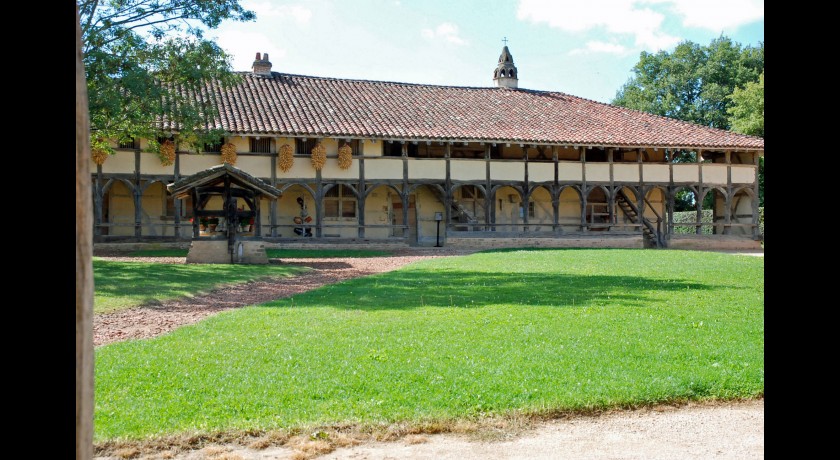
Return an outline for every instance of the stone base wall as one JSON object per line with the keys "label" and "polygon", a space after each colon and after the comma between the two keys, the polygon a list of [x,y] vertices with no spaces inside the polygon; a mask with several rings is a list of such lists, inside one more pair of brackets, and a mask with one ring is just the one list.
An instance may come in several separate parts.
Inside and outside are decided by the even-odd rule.
{"label": "stone base wall", "polygon": [[668,245],[668,249],[705,250],[762,250],[761,243],[747,236],[719,235],[698,235],[672,235]]}
{"label": "stone base wall", "polygon": [[225,240],[215,240],[211,241],[193,241],[190,246],[186,262],[191,263],[214,264],[269,264],[267,255],[265,251],[265,244],[261,241],[249,241],[241,240],[235,242],[233,254],[228,251],[228,242]]}
{"label": "stone base wall", "polygon": [[552,238],[518,238],[514,239],[504,238],[459,238],[450,236],[446,241],[445,247],[480,249],[512,248],[517,247],[542,248],[644,248],[644,242],[642,236],[602,237],[574,237]]}

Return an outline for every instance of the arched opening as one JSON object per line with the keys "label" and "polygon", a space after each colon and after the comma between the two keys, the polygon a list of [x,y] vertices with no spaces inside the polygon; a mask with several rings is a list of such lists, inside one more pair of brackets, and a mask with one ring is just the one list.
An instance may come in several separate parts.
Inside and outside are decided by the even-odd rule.
{"label": "arched opening", "polygon": [[456,231],[478,231],[483,230],[483,225],[485,222],[485,194],[481,187],[467,184],[457,186],[453,188],[452,197],[452,211],[450,223],[450,227]]}
{"label": "arched opening", "polygon": [[520,210],[522,215],[527,212],[528,220],[528,230],[535,232],[551,232],[553,227],[553,211],[551,195],[548,189],[543,186],[539,186],[532,190],[529,197],[527,209]]}
{"label": "arched opening", "polygon": [[495,216],[494,223],[497,231],[508,232],[521,230],[521,225],[523,221],[520,211],[522,208],[522,197],[518,189],[511,186],[502,186],[497,189],[495,193]]}
{"label": "arched opening", "polygon": [[133,236],[135,224],[135,208],[133,194],[132,190],[126,184],[119,180],[114,180],[106,191],[103,198],[103,215],[102,222],[107,225],[102,233],[112,236]]}
{"label": "arched opening", "polygon": [[603,231],[609,229],[610,225],[609,212],[609,205],[606,191],[603,187],[597,186],[591,190],[587,196],[585,215],[585,220],[590,231]]}
{"label": "arched opening", "polygon": [[581,214],[581,194],[573,187],[565,187],[561,192],[559,196],[558,217],[558,223],[563,231],[569,232],[580,230]]}
{"label": "arched opening", "polygon": [[689,187],[682,187],[675,190],[674,195],[674,208],[671,233],[676,234],[696,234],[702,232],[702,228],[698,225],[702,220],[702,216],[698,220],[698,215],[697,211],[698,207],[699,199],[696,191]]}
{"label": "arched opening", "polygon": [[[703,222],[707,224],[708,215],[711,214],[711,221],[714,225],[711,226],[711,234],[724,234],[726,231],[725,222],[726,224],[726,195],[721,189],[714,188],[706,191],[703,204],[704,208]],[[708,225],[704,225],[703,233],[707,233]]]}
{"label": "arched opening", "polygon": [[753,206],[754,194],[752,190],[748,189],[739,189],[733,196],[731,202],[731,224],[729,234],[738,235],[752,235],[753,211]]}
{"label": "arched opening", "polygon": [[[405,213],[407,221],[407,231],[408,243],[412,245],[432,246],[436,244],[437,232],[440,225],[440,235],[441,241],[445,241],[446,227],[446,222],[442,220],[439,224],[435,219],[436,213],[440,213],[442,218],[446,216],[445,201],[445,194],[443,188],[436,185],[428,185],[424,184],[413,187],[408,195],[407,209]],[[395,218],[400,224],[403,218],[401,213],[395,213]]]}
{"label": "arched opening", "polygon": [[277,236],[299,238],[312,237],[314,234],[316,214],[316,207],[314,197],[307,188],[300,185],[293,185],[287,188],[278,200],[277,207]]}
{"label": "arched opening", "polygon": [[643,216],[658,232],[667,232],[666,224],[667,220],[667,195],[665,190],[660,187],[654,187],[647,191],[645,195],[645,206]]}
{"label": "arched opening", "polygon": [[404,232],[401,196],[397,190],[387,185],[379,185],[368,191],[365,199],[364,212],[365,238],[386,238],[396,236],[403,236]]}
{"label": "arched opening", "polygon": [[351,238],[358,236],[359,211],[358,200],[353,187],[345,184],[334,184],[325,187],[324,196],[322,205],[323,209],[323,220],[321,224],[324,237]]}

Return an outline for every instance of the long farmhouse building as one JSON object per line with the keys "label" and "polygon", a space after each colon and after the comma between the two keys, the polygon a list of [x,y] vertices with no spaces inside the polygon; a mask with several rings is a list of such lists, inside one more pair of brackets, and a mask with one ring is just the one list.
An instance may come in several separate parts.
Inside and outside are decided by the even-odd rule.
{"label": "long farmhouse building", "polygon": [[[179,148],[177,128],[171,127],[176,148],[172,164],[166,165],[156,153],[147,152],[147,139],[114,145],[117,153],[94,163],[95,243],[156,241],[181,244],[233,234],[279,246],[313,245],[497,247],[501,246],[697,247],[759,248],[758,205],[758,163],[764,152],[764,139],[706,127],[556,92],[518,88],[518,70],[506,45],[493,72],[493,87],[461,87],[316,77],[273,72],[268,56],[257,53],[251,72],[241,72],[242,82],[229,90],[207,82],[203,96],[215,102],[219,113],[213,124],[225,132],[224,138],[197,153]],[[220,212],[215,220],[211,209],[223,209],[225,196],[200,195],[202,179],[222,176],[235,179],[225,186],[252,188],[250,194],[237,194],[238,215]],[[675,196],[683,190],[694,195],[697,221],[675,224],[673,217]],[[712,221],[702,220],[703,202],[712,193]],[[676,153],[694,151],[696,162],[674,162]]]}

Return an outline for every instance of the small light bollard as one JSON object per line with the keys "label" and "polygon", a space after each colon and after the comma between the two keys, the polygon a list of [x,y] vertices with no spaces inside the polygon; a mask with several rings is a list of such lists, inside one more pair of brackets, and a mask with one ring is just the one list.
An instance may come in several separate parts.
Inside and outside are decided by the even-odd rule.
{"label": "small light bollard", "polygon": [[435,212],[434,218],[437,224],[437,228],[436,243],[435,247],[441,247],[440,242],[440,224],[443,219],[443,213],[441,212]]}

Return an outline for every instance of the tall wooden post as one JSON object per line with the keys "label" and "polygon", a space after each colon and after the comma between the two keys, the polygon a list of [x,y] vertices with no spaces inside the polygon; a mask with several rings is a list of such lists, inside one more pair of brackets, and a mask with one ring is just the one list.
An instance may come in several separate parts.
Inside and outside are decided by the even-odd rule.
{"label": "tall wooden post", "polygon": [[93,292],[94,286],[92,266],[92,230],[93,222],[91,214],[92,205],[90,164],[89,115],[85,73],[82,57],[81,32],[79,20],[78,4],[76,4],[76,152],[76,322],[75,330],[76,370],[75,384],[76,392],[76,442],[76,460],[89,460],[93,458],[93,417],[94,359],[92,331],[93,327]]}

